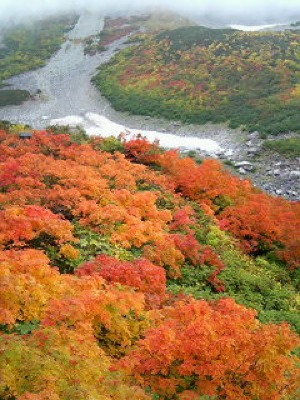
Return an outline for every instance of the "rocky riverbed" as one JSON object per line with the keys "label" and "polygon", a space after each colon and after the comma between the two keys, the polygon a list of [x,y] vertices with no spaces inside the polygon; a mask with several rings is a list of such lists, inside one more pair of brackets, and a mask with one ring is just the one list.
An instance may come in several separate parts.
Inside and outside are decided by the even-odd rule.
{"label": "rocky riverbed", "polygon": [[39,91],[38,95],[19,106],[8,106],[0,109],[0,120],[7,120],[30,125],[37,128],[43,128],[52,123],[66,123],[81,124],[91,134],[118,134],[122,130],[135,133],[140,131],[151,139],[157,137],[165,147],[180,147],[183,151],[194,149],[202,156],[217,157],[226,162],[232,170],[243,178],[251,178],[256,185],[275,195],[282,196],[295,200],[300,200],[300,159],[289,159],[264,151],[263,142],[258,133],[248,134],[238,129],[232,130],[223,125],[187,125],[174,121],[168,121],[145,116],[134,116],[115,111],[107,101],[91,83],[91,78],[96,72],[98,66],[108,61],[121,48],[126,45],[126,38],[116,41],[103,53],[92,56],[84,55],[83,39],[96,34],[103,29],[104,18],[100,15],[86,13],[82,15],[74,29],[69,33],[63,46],[49,61],[46,66],[38,70],[29,72],[13,78],[7,81],[11,88],[28,90],[33,95]]}

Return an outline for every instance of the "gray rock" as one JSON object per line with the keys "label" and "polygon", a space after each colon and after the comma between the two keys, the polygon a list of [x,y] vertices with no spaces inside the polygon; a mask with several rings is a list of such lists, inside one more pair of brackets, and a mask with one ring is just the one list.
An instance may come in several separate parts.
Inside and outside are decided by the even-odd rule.
{"label": "gray rock", "polygon": [[251,172],[255,170],[255,167],[252,165],[246,165],[242,168],[245,170],[249,172]]}
{"label": "gray rock", "polygon": [[277,169],[273,171],[273,175],[278,176],[282,173],[281,172],[280,169]]}
{"label": "gray rock", "polygon": [[250,139],[251,138],[255,138],[259,136],[259,132],[258,131],[254,131],[256,132],[253,132],[248,135]]}
{"label": "gray rock", "polygon": [[253,164],[251,162],[247,161],[242,161],[235,163],[235,167],[238,168],[244,168],[246,166],[253,166]]}
{"label": "gray rock", "polygon": [[230,160],[234,160],[233,159],[232,157],[234,153],[232,149],[228,150],[227,151],[226,149],[225,154]]}
{"label": "gray rock", "polygon": [[239,173],[243,175],[246,175],[246,170],[243,168],[239,168]]}
{"label": "gray rock", "polygon": [[256,147],[251,147],[253,148],[249,148],[247,151],[248,154],[251,155],[255,155],[259,154],[261,150],[260,149]]}
{"label": "gray rock", "polygon": [[290,172],[290,177],[295,178],[300,178],[300,171],[295,170]]}

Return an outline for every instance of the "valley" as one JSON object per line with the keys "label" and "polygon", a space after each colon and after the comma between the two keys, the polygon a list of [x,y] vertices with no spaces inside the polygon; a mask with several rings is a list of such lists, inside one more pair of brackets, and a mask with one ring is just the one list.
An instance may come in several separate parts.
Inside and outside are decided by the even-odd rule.
{"label": "valley", "polygon": [[[232,170],[243,178],[249,177],[260,187],[272,194],[286,197],[295,200],[300,199],[300,160],[298,154],[292,158],[265,149],[263,145],[264,141],[255,132],[250,134],[238,128],[232,129],[223,123],[199,125],[147,115],[142,116],[132,115],[127,112],[116,111],[91,82],[99,66],[107,64],[120,50],[128,48],[128,35],[112,41],[104,51],[90,55],[85,52],[86,40],[100,33],[104,27],[104,17],[99,14],[83,13],[73,30],[68,33],[60,50],[53,55],[44,67],[18,75],[7,80],[10,89],[20,89],[35,96],[20,105],[0,107],[0,119],[41,128],[57,123],[63,125],[81,125],[89,134],[112,135],[118,136],[122,132],[140,133],[151,140],[158,139],[165,148],[179,147],[183,151],[195,151],[199,157],[216,157],[226,162]],[[287,135],[280,135],[275,138],[279,139]]]}

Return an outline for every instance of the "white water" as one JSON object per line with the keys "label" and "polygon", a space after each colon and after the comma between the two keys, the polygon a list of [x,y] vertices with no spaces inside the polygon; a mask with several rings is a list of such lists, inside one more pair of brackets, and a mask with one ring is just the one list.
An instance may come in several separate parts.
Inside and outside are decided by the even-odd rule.
{"label": "white water", "polygon": [[101,115],[94,113],[86,113],[83,117],[74,115],[63,118],[51,120],[51,125],[59,125],[80,126],[85,129],[88,135],[96,135],[104,137],[114,136],[118,137],[121,133],[125,133],[128,140],[140,134],[151,142],[158,140],[161,146],[165,148],[176,148],[188,150],[197,149],[204,151],[212,155],[222,150],[216,141],[209,139],[201,139],[196,137],[190,136],[187,137],[155,131],[131,129],[120,124],[118,124]]}

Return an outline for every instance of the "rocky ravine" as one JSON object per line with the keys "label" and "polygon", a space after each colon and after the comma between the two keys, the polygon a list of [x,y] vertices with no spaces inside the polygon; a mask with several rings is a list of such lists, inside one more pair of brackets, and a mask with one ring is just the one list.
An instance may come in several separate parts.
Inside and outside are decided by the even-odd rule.
{"label": "rocky ravine", "polygon": [[[149,117],[133,116],[115,111],[110,105],[92,85],[90,81],[98,66],[108,61],[124,44],[127,38],[119,40],[111,45],[106,52],[94,56],[84,55],[82,39],[98,33],[103,29],[104,18],[100,15],[86,13],[81,16],[76,26],[67,36],[66,41],[60,50],[51,58],[46,66],[38,70],[29,72],[13,78],[7,82],[14,88],[24,89],[33,94],[39,89],[42,93],[33,100],[30,100],[19,106],[8,106],[0,109],[0,120],[9,120],[13,122],[25,123],[38,128],[43,128],[51,123],[55,119],[63,119],[71,115],[78,116],[89,126],[84,117],[90,113],[95,113],[119,124],[133,129],[157,132],[157,137],[170,133],[187,137],[192,136],[201,139],[210,139],[218,143],[221,149],[213,155],[224,160],[229,160],[234,165],[233,170],[242,177],[252,179],[256,185],[275,195],[279,195],[295,200],[300,200],[300,159],[289,159],[263,151],[262,146],[263,142],[257,133],[248,134],[239,130],[232,130],[222,125],[207,125],[203,126],[189,125]],[[204,156],[209,155],[195,145],[195,150]]]}

